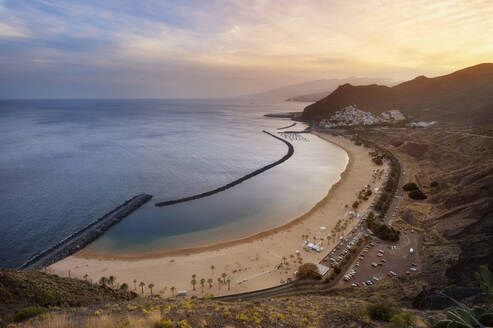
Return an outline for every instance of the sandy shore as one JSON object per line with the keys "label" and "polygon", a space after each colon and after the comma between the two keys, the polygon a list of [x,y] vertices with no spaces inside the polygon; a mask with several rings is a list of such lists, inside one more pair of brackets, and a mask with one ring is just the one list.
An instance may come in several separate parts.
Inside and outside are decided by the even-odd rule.
{"label": "sandy shore", "polygon": [[[169,252],[142,254],[138,256],[110,256],[93,253],[83,250],[50,266],[46,271],[60,275],[83,278],[87,273],[89,280],[98,281],[101,276],[115,276],[118,283],[125,282],[134,290],[134,281],[154,284],[153,292],[172,297],[172,286],[176,290],[187,290],[187,294],[201,296],[205,294],[223,295],[254,290],[274,286],[292,277],[297,268],[300,258],[304,262],[318,262],[336,243],[335,238],[323,240],[324,252],[304,251],[300,244],[305,240],[302,236],[309,235],[309,239],[326,237],[334,227],[339,219],[344,218],[347,213],[346,205],[351,205],[357,197],[358,192],[367,184],[372,184],[372,173],[376,167],[369,157],[367,148],[356,146],[348,140],[323,134],[316,135],[343,148],[349,156],[349,162],[338,183],[334,184],[326,196],[307,213],[283,226],[234,241],[196,248]],[[230,280],[230,285],[217,283],[224,272],[227,276],[226,280]],[[201,278],[214,280],[211,289],[206,281],[202,292]],[[360,212],[364,211],[371,202],[372,197],[358,208]],[[191,287],[192,274],[196,275],[196,291]],[[355,220],[347,225],[346,231],[350,231]],[[282,261],[287,262],[281,268],[275,269]],[[296,250],[301,251],[299,256],[295,254]],[[342,235],[344,231],[340,231],[336,236]],[[149,289],[145,288],[144,292],[149,293]],[[325,226],[325,231],[319,228]]]}

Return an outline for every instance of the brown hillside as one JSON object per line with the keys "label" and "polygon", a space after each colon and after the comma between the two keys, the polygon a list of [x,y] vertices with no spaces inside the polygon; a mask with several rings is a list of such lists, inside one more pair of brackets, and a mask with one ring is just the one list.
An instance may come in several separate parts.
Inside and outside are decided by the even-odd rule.
{"label": "brown hillside", "polygon": [[348,105],[355,105],[360,109],[373,112],[380,112],[392,109],[399,109],[412,118],[429,120],[434,119],[450,121],[472,119],[470,112],[482,109],[493,103],[493,63],[486,63],[467,68],[447,75],[431,78],[421,76],[393,87],[388,87],[375,85],[355,86],[348,84],[340,86],[331,94],[325,98],[305,108],[302,118],[309,119],[317,119],[326,118],[332,113]]}

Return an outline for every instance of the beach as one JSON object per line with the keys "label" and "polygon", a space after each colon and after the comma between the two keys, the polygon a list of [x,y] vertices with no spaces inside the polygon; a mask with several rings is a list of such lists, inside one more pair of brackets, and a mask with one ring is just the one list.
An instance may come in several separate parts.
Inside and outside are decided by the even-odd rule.
{"label": "beach", "polygon": [[[91,252],[85,249],[48,267],[47,272],[90,280],[96,282],[103,276],[115,276],[117,283],[127,283],[131,290],[135,289],[134,280],[137,284],[137,290],[140,294],[139,283],[154,284],[153,293],[166,297],[174,295],[180,290],[186,290],[188,295],[202,296],[205,294],[224,295],[255,290],[274,286],[293,278],[301,259],[304,263],[311,262],[318,263],[337,242],[335,238],[323,239],[348,212],[346,205],[350,207],[363,187],[369,184],[376,185],[372,180],[373,171],[378,168],[371,160],[367,149],[362,146],[356,146],[349,140],[324,134],[316,135],[344,149],[348,156],[348,163],[338,182],[332,185],[326,196],[305,214],[279,227],[258,233],[248,237],[200,247],[179,250],[127,255],[123,254],[114,255]],[[319,241],[323,240],[324,252],[307,251],[302,248],[302,243],[308,238]],[[372,201],[373,195],[367,200],[358,207],[358,212],[363,213]],[[348,232],[358,221],[353,219],[345,228]],[[195,275],[196,285],[193,291],[192,276]],[[150,289],[145,287],[144,292],[149,295]],[[344,231],[339,231],[337,236],[344,235]],[[212,278],[212,287],[207,283]],[[200,283],[204,278],[205,284]],[[218,279],[224,282],[219,284]]]}

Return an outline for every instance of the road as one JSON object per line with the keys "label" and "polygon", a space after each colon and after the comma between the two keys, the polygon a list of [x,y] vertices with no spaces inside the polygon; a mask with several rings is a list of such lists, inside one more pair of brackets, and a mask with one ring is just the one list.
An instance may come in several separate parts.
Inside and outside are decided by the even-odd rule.
{"label": "road", "polygon": [[[321,281],[316,282],[312,281],[305,282],[301,281],[297,281],[265,289],[244,293],[217,297],[214,299],[225,301],[244,300],[267,297],[286,295],[297,293],[315,293],[335,287],[347,287],[341,282],[344,275],[342,271],[333,282],[328,284]],[[351,231],[341,240],[339,244],[328,253],[319,263],[331,267],[331,257],[336,259],[347,250],[349,253],[349,244],[357,238],[360,238],[370,233],[364,221],[369,212],[373,207],[374,199],[368,209],[362,216],[360,220]],[[401,172],[396,193],[392,201],[384,221],[387,224],[392,225],[393,221],[397,214],[404,193],[402,187],[404,185],[406,177],[406,171],[401,161],[396,157],[401,168]],[[389,265],[385,269],[395,266],[403,268],[407,268],[409,259],[401,252],[407,252],[409,247],[412,243],[412,239],[405,237],[400,241],[403,243],[395,253],[395,259],[405,259],[406,263],[396,262],[391,257]],[[357,256],[353,256],[352,260],[344,267],[344,271],[353,267],[358,258]],[[378,241],[380,246],[392,246],[393,243]],[[364,278],[368,275],[374,276],[374,272],[368,270]],[[386,178],[381,182],[381,188],[386,184]],[[363,244],[358,250],[362,249],[367,245]],[[325,277],[330,274],[331,270],[329,270]],[[402,270],[395,269],[400,274]],[[377,247],[372,247],[376,251]],[[372,255],[377,255],[370,253]]]}

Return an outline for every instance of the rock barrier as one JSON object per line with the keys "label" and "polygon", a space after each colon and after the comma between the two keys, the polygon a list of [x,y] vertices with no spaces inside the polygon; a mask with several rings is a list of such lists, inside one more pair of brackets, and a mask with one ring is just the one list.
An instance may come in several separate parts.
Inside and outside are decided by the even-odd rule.
{"label": "rock barrier", "polygon": [[160,202],[156,203],[155,206],[162,207],[198,199],[210,196],[220,192],[224,191],[237,185],[245,181],[270,169],[288,160],[294,153],[294,148],[291,143],[264,130],[261,132],[268,134],[274,138],[279,140],[284,143],[288,146],[288,150],[286,154],[279,160],[267,165],[248,174],[236,180],[218,188],[202,193],[191,196],[178,199]]}

